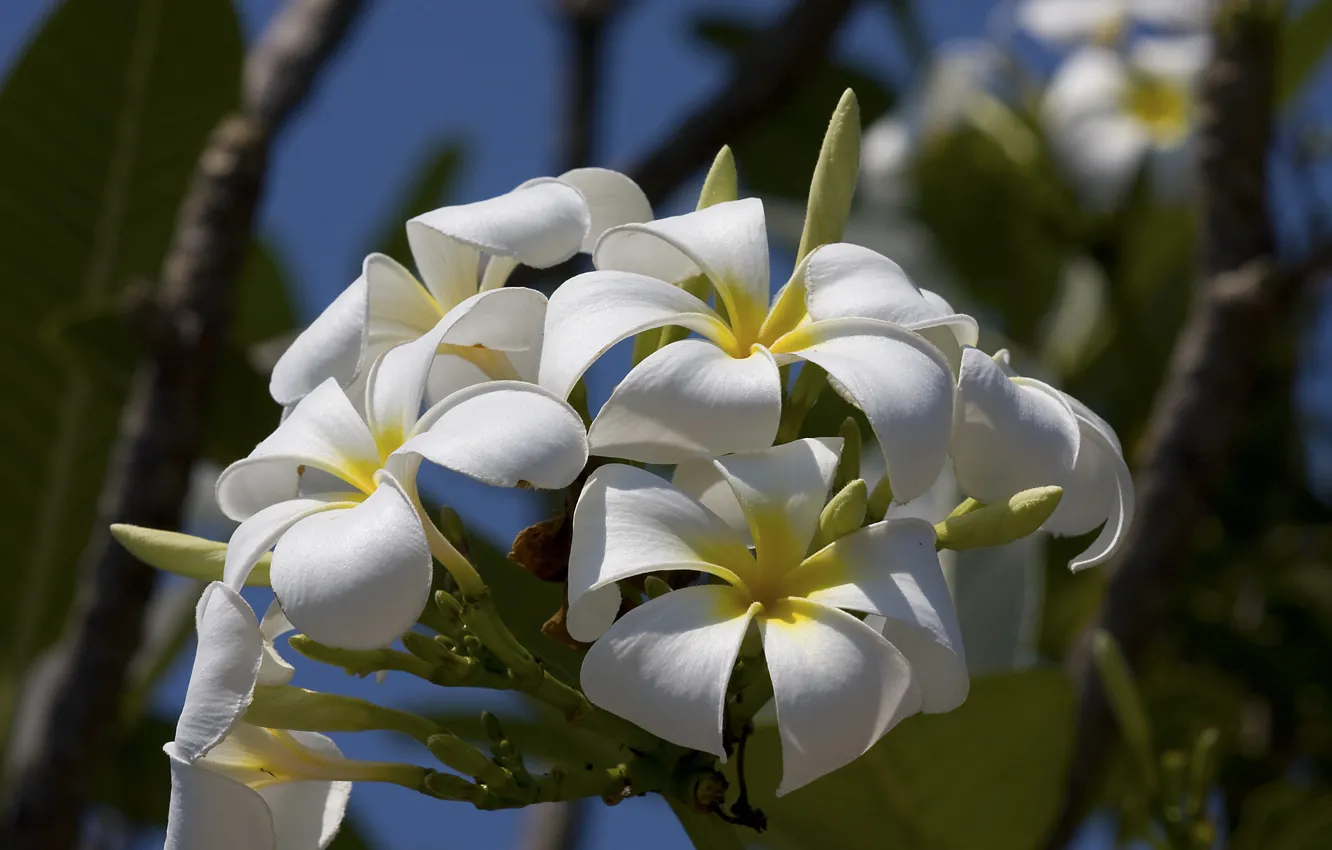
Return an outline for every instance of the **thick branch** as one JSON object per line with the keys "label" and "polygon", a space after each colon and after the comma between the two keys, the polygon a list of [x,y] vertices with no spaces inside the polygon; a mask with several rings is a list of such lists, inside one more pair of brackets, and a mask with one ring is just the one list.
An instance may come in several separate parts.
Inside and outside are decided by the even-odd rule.
{"label": "thick branch", "polygon": [[161,295],[143,310],[151,357],[136,371],[102,497],[99,530],[84,555],[86,580],[77,606],[70,653],[34,758],[27,766],[5,819],[0,846],[54,850],[76,844],[83,808],[115,730],[127,665],[140,639],[145,605],[154,581],[154,572],[113,542],[105,529],[112,521],[167,528],[176,527],[202,437],[208,389],[229,328],[236,279],[250,241],[254,214],[262,192],[268,154],[273,140],[302,101],[363,6],[361,0],[295,0],[282,11],[247,59],[242,107],[219,124],[206,145],[181,208],[163,266]]}
{"label": "thick branch", "polygon": [[[1215,54],[1205,78],[1202,98],[1200,189],[1203,284],[1181,332],[1153,409],[1137,475],[1138,503],[1136,522],[1116,563],[1096,625],[1113,633],[1130,660],[1140,659],[1148,642],[1158,632],[1188,560],[1194,533],[1215,490],[1246,413],[1246,404],[1264,348],[1291,296],[1310,268],[1284,273],[1274,270],[1272,226],[1268,216],[1266,165],[1273,124],[1272,94],[1277,27],[1272,5],[1261,0],[1239,0],[1221,12],[1217,26]],[[1063,847],[1086,810],[1107,745],[1114,735],[1113,719],[1083,641],[1071,662],[1079,686],[1078,729],[1065,803],[1048,848]]]}

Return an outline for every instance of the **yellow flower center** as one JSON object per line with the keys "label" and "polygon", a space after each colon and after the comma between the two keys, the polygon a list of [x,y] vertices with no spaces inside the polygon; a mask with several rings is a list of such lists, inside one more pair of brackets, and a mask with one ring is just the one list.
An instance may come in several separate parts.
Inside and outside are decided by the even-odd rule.
{"label": "yellow flower center", "polygon": [[1123,105],[1124,111],[1139,121],[1158,145],[1170,145],[1178,142],[1185,136],[1189,122],[1189,100],[1187,94],[1179,84],[1148,75],[1140,74],[1134,76],[1124,94]]}

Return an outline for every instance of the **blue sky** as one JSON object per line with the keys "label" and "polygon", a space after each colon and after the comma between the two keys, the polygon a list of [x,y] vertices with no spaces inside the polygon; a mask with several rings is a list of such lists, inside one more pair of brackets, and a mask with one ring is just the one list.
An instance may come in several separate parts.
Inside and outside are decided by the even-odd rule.
{"label": "blue sky", "polygon": [[[500,194],[529,177],[553,172],[559,95],[560,41],[552,0],[488,0],[484,2],[373,2],[360,26],[278,148],[260,227],[279,247],[293,274],[300,315],[309,320],[359,273],[361,255],[417,163],[440,139],[459,138],[467,145],[466,171],[456,193],[459,202]],[[607,58],[604,120],[597,137],[598,165],[626,165],[665,134],[724,79],[724,62],[688,39],[687,21],[702,11],[727,10],[763,19],[786,6],[772,0],[638,0],[626,4],[612,34]],[[464,806],[440,804],[401,789],[361,785],[353,796],[352,810],[381,848],[513,847],[521,813],[479,813]],[[659,799],[640,799],[610,809],[597,804],[584,848],[602,850],[629,845],[646,850],[688,847],[682,831]],[[899,81],[908,71],[882,3],[864,3],[843,28],[838,51]],[[982,34],[992,3],[981,0],[933,0],[918,3],[933,41]],[[300,685],[358,693],[398,704],[441,699],[437,689],[392,676],[383,686],[351,681],[335,671],[302,669]],[[0,72],[7,68],[53,2],[49,0],[8,0],[0,6]],[[454,504],[483,506],[472,512],[488,530],[513,532],[522,526],[531,506],[520,496],[498,498],[458,481]],[[342,739],[352,756],[421,760],[424,753],[369,734]],[[248,34],[257,33],[278,5],[274,0],[238,0]],[[157,703],[166,714],[177,708],[188,670],[187,660],[165,683]],[[679,211],[679,201],[658,213]]]}

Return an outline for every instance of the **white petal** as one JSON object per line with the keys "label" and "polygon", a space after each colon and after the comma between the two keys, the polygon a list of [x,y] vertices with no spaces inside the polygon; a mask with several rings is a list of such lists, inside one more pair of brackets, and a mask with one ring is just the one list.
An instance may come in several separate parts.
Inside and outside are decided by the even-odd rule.
{"label": "white petal", "polygon": [[915,285],[897,263],[869,249],[846,243],[823,245],[811,253],[805,266],[806,302],[810,317],[815,320],[838,318],[870,318],[883,320],[914,330],[946,326],[954,333],[959,344],[974,345],[977,340],[977,324],[971,317],[957,314],[938,296],[924,291]]}
{"label": "white petal", "polygon": [[1200,29],[1208,26],[1217,6],[1216,0],[1124,0],[1131,14],[1140,21],[1161,27],[1183,29]]}
{"label": "white petal", "polygon": [[342,479],[352,488],[371,489],[374,472],[380,468],[379,453],[369,429],[334,379],[329,379],[300,401],[271,435],[263,441],[244,459],[230,465],[218,477],[217,500],[224,513],[239,522],[271,504],[297,497],[300,483],[300,466],[312,467]]}
{"label": "white petal", "polygon": [[776,434],[781,414],[781,377],[772,355],[760,346],[745,359],[734,358],[707,340],[685,339],[659,349],[632,369],[613,392],[588,430],[592,454],[651,463],[674,463],[693,456],[715,455],[770,446]]}
{"label": "white petal", "polygon": [[447,397],[423,416],[415,433],[394,456],[417,454],[434,463],[495,486],[512,487],[525,483],[541,489],[559,489],[571,483],[586,463],[589,454],[582,418],[561,398],[537,385],[513,381],[496,381],[469,387]]}
{"label": "white petal", "polygon": [[266,803],[259,794],[242,784],[201,766],[195,766],[176,752],[174,743],[164,748],[169,758],[172,778],[172,791],[164,850],[234,850],[241,847],[250,850],[277,850],[272,816]]}
{"label": "white petal", "polygon": [[[353,784],[347,781],[307,781],[277,783],[260,789],[258,793],[267,804],[271,812],[279,850],[318,850],[327,846],[336,835],[343,821]],[[290,733],[299,743],[325,757],[341,758],[341,752],[331,739],[318,733],[294,731]]]}
{"label": "white petal", "polygon": [[350,507],[354,502],[335,496],[294,499],[277,503],[254,514],[239,525],[232,534],[226,551],[223,578],[228,586],[237,590],[243,586],[257,561],[275,545],[281,536],[296,523],[307,517],[327,510]]}
{"label": "white petal", "polygon": [[263,650],[263,640],[255,613],[236,591],[218,582],[207,585],[196,611],[198,645],[188,687],[175,733],[175,749],[180,758],[192,762],[204,754],[231,731],[251,701]]}
{"label": "white petal", "polygon": [[676,465],[670,481],[684,493],[694,499],[714,513],[744,540],[746,545],[752,547],[753,540],[744,512],[728,481],[711,458],[691,458]]}
{"label": "white petal", "polygon": [[909,166],[915,153],[916,142],[911,123],[894,114],[883,117],[867,128],[862,138],[861,149],[860,185],[867,198],[881,206],[896,206],[906,201],[910,191],[907,179]]}
{"label": "white petal", "polygon": [[1068,44],[1091,40],[1124,23],[1123,19],[1126,12],[1124,0],[1023,0],[1016,8],[1017,23],[1038,39],[1056,44]]}
{"label": "white petal", "polygon": [[283,685],[288,684],[296,669],[276,651],[274,643],[278,638],[295,629],[282,611],[279,601],[274,598],[260,623],[260,631],[264,639],[262,659],[257,681],[264,685]]}
{"label": "white petal", "polygon": [[895,497],[899,502],[914,498],[932,487],[946,458],[954,392],[950,366],[939,351],[919,336],[891,324],[871,319],[832,319],[809,324],[778,340],[773,353],[792,353],[825,369],[855,405],[864,411],[883,450]]}
{"label": "white petal", "polygon": [[756,607],[742,590],[733,587],[701,586],[673,591],[637,607],[614,624],[588,651],[581,668],[581,686],[591,702],[672,743],[724,757],[722,726],[726,689],[742,642]]}
{"label": "white petal", "polygon": [[[437,322],[444,312],[412,274],[397,261],[386,255],[376,253],[366,257],[363,264],[363,278],[366,282],[369,295],[368,348],[382,348],[409,341],[430,330]],[[371,362],[363,358],[360,369],[367,368]]]}
{"label": "white petal", "polygon": [[782,748],[783,774],[776,794],[783,795],[841,767],[863,754],[901,719],[920,709],[921,696],[906,658],[882,636],[851,615],[804,599],[786,599],[758,619],[772,682]]}
{"label": "white petal", "polygon": [[289,529],[275,548],[271,570],[272,587],[293,625],[314,640],[341,648],[366,649],[385,647],[412,626],[427,602],[432,576],[432,563],[425,535],[412,502],[391,477],[380,476],[380,485],[362,504],[350,509],[329,511],[306,518]]}
{"label": "white petal", "polygon": [[1042,486],[1066,484],[1079,450],[1079,427],[1073,412],[1059,392],[1040,382],[1022,378],[1010,379],[998,364],[976,348],[964,351],[952,437],[952,452],[957,481],[962,492],[986,504],[1002,501],[1022,490]]}
{"label": "white petal", "polygon": [[835,473],[842,445],[841,438],[800,440],[759,451],[729,455],[713,461],[728,482],[745,515],[756,549],[760,569],[786,569],[799,563],[812,540]]}
{"label": "white petal", "polygon": [[1142,72],[1186,84],[1190,84],[1204,71],[1212,51],[1212,41],[1209,35],[1198,34],[1189,36],[1165,38],[1140,38],[1135,41],[1129,59],[1130,63]]}
{"label": "white petal", "polygon": [[478,291],[477,251],[482,251],[493,256],[513,258],[527,265],[545,269],[576,254],[591,223],[587,205],[578,189],[554,180],[534,181],[501,196],[466,205],[444,207],[413,218],[407,225],[408,237],[422,278],[446,311]]}
{"label": "white petal", "polygon": [[589,167],[570,170],[559,176],[560,181],[572,185],[580,191],[586,200],[590,215],[590,224],[581,247],[582,252],[591,253],[603,233],[610,228],[629,223],[650,221],[653,217],[653,211],[647,198],[635,182],[626,175],[609,169]]}
{"label": "white petal", "polygon": [[575,507],[568,578],[569,608],[567,624],[571,636],[583,641],[593,641],[606,630],[619,607],[614,581],[659,570],[696,570],[716,575],[735,585],[753,568],[753,560],[743,542],[717,516],[664,480],[644,470],[624,465],[613,464],[600,467],[590,476]]}
{"label": "white petal", "polygon": [[769,299],[769,259],[762,201],[752,198],[717,204],[702,210],[646,223],[625,225],[605,232],[593,255],[596,268],[634,272],[674,283],[700,273],[707,275],[727,306],[731,326],[741,338],[751,342],[767,314]]}
{"label": "white petal", "polygon": [[788,592],[826,605],[885,617],[887,623],[879,630],[909,661],[923,698],[922,710],[929,712],[948,712],[962,704],[968,693],[969,683],[961,632],[954,606],[935,548],[935,534],[931,523],[916,519],[899,519],[876,523],[844,537],[812,556],[788,577]]}
{"label": "white petal", "polygon": [[679,325],[695,331],[724,347],[735,348],[735,343],[730,331],[713,310],[701,301],[680,288],[650,277],[614,271],[599,271],[576,276],[559,287],[550,299],[547,311],[539,383],[564,398],[590,365],[615,344],[642,331],[669,325]]}
{"label": "white petal", "polygon": [[1094,422],[1080,417],[1081,445],[1076,465],[1059,506],[1043,527],[1047,531],[1058,534],[1075,534],[1088,532],[1104,521],[1104,527],[1090,547],[1071,562],[1070,568],[1075,571],[1098,565],[1109,560],[1119,548],[1133,520],[1135,496],[1131,474],[1118,448]]}
{"label": "white petal", "polygon": [[366,282],[363,275],[336,297],[309,326],[299,334],[274,365],[270,379],[270,394],[280,405],[287,406],[294,404],[327,379],[332,378],[345,387],[357,374],[366,340],[365,335],[368,312]]}

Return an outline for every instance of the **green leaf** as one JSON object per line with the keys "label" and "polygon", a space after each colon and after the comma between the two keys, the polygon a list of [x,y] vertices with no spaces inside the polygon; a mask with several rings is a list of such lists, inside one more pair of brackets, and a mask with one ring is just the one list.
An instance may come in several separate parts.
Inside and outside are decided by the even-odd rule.
{"label": "green leaf", "polygon": [[1292,100],[1325,60],[1332,45],[1332,0],[1315,0],[1287,21],[1281,40],[1276,88],[1277,104],[1284,107]]}
{"label": "green leaf", "polygon": [[1286,782],[1275,782],[1257,789],[1246,799],[1241,819],[1229,845],[1235,850],[1318,850],[1332,845],[1332,794]]}
{"label": "green leaf", "polygon": [[0,530],[9,548],[0,576],[7,590],[0,614],[0,734],[7,728],[15,690],[28,662],[60,633],[74,588],[77,560],[88,542],[108,453],[118,431],[125,383],[81,370],[42,342],[43,328],[62,312],[115,301],[128,283],[156,279],[179,204],[207,134],[237,100],[243,44],[232,4],[226,0],[179,3],[162,0],[69,0],[58,7],[19,60],[0,93],[0,277],[11,283],[3,321],[4,357],[13,367],[5,372],[7,475]]}
{"label": "green leaf", "polygon": [[262,240],[256,240],[251,243],[237,286],[235,308],[231,330],[231,338],[234,345],[243,350],[268,343],[289,333],[297,327],[295,312],[291,302],[292,276],[276,247]]}
{"label": "green leaf", "polygon": [[[753,194],[805,201],[822,146],[830,112],[848,89],[854,90],[859,101],[861,120],[867,125],[889,110],[896,97],[873,72],[840,62],[824,62],[811,67],[788,101],[756,124],[740,138],[730,142],[741,165],[746,185]],[[748,22],[708,15],[694,23],[695,34],[706,44],[723,52],[732,58],[737,57],[761,30]]]}
{"label": "green leaf", "polygon": [[751,801],[768,815],[770,830],[752,840],[773,847],[908,848],[915,850],[971,850],[988,847],[1022,850],[1039,847],[1059,804],[1071,748],[1074,712],[1073,690],[1065,677],[1053,669],[1034,670],[974,679],[968,702],[951,713],[908,718],[865,755],[843,769],[779,799],[773,796],[780,771],[780,746],[775,727],[762,726],[750,743],[746,758]]}
{"label": "green leaf", "polygon": [[460,172],[465,153],[463,144],[456,140],[440,141],[405,183],[406,189],[391,206],[392,213],[384,218],[384,223],[370,243],[370,251],[383,252],[411,269],[413,261],[404,223],[415,216],[446,204]]}
{"label": "green leaf", "polygon": [[105,761],[93,790],[93,800],[116,808],[130,821],[138,825],[165,825],[171,793],[171,781],[167,758],[162,750],[163,744],[174,739],[175,721],[143,716],[120,735],[109,758]]}
{"label": "green leaf", "polygon": [[[180,533],[125,524],[112,524],[111,532],[116,541],[143,562],[158,569],[206,582],[221,580],[225,562],[227,544]],[[265,552],[246,580],[246,586],[270,586],[269,573],[272,555]]]}

